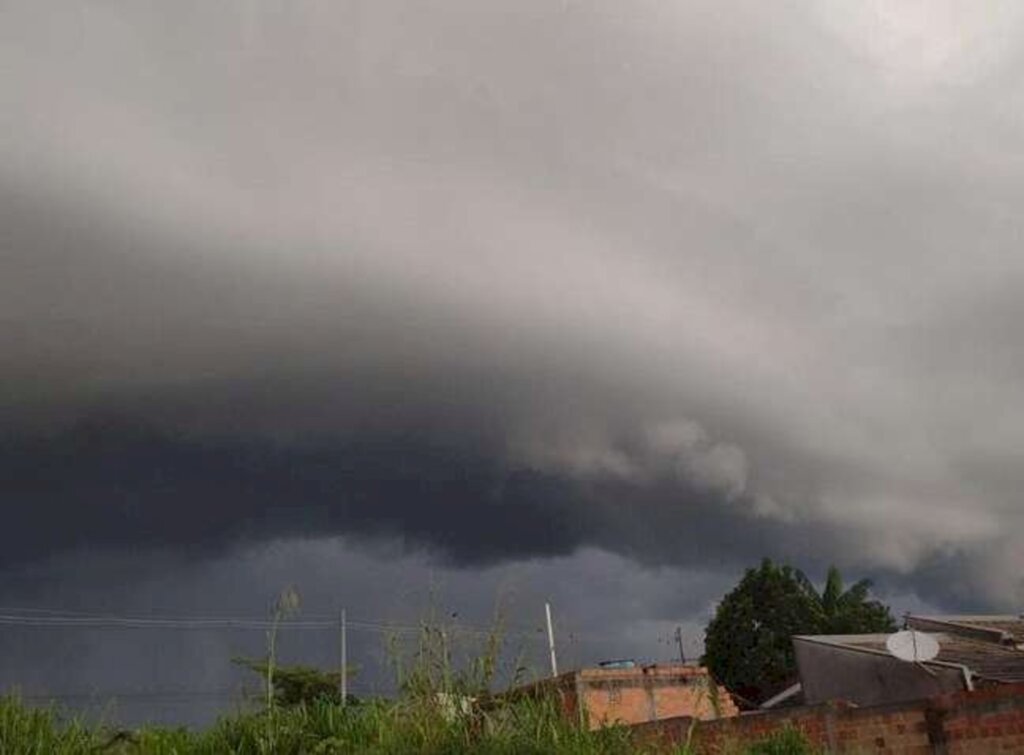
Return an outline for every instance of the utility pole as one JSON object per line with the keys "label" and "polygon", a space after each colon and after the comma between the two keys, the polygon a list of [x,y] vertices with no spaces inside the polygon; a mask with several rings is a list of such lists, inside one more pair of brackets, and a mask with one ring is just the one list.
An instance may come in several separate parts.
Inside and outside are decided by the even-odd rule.
{"label": "utility pole", "polygon": [[550,603],[546,601],[545,605],[547,630],[550,654],[551,669],[553,677],[558,676],[557,664],[554,637],[552,620]]}
{"label": "utility pole", "polygon": [[346,632],[347,628],[346,615],[346,611],[343,607],[340,612],[340,673],[339,686],[341,705],[345,706],[347,702],[347,641]]}
{"label": "utility pole", "polygon": [[680,626],[677,626],[675,633],[675,638],[677,642],[679,651],[679,655],[681,664],[686,665],[686,659],[684,650],[683,645],[682,634],[682,630]]}

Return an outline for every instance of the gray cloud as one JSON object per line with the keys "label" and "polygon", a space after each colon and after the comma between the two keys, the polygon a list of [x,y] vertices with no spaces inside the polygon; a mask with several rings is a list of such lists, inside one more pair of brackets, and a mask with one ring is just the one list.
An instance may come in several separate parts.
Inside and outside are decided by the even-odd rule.
{"label": "gray cloud", "polygon": [[460,564],[562,555],[593,545],[651,564],[710,565],[729,571],[764,554],[784,554],[813,566],[833,559],[942,604],[1018,608],[1019,573],[1010,533],[1019,532],[1020,352],[1015,325],[1024,260],[1019,253],[1021,13],[1009,3],[857,9],[838,3],[634,3],[627,14],[615,3],[325,3],[312,0],[283,7],[264,2],[84,7],[71,12],[11,1],[0,12],[0,339],[5,498],[23,526],[5,540],[8,563],[31,561],[56,548],[150,546],[224,553],[239,539],[325,531],[404,540]]}
{"label": "gray cloud", "polygon": [[[722,445],[696,450],[685,445],[680,456],[654,457],[663,467],[639,468],[644,475],[579,477],[575,471],[504,462],[500,449],[472,437],[446,437],[434,428],[365,432],[347,439],[284,441],[195,438],[163,432],[124,418],[85,421],[67,433],[3,446],[5,490],[20,505],[19,526],[0,535],[1,564],[24,562],[53,549],[80,547],[186,549],[199,555],[215,556],[235,541],[344,532],[375,540],[399,538],[448,562],[465,565],[568,554],[593,544],[650,564],[681,564],[736,570],[755,554],[788,555],[816,565],[826,542],[832,542],[831,558],[844,554],[842,538],[825,526],[779,518],[763,501],[733,491],[734,451]],[[684,549],[672,532],[689,541]]]}

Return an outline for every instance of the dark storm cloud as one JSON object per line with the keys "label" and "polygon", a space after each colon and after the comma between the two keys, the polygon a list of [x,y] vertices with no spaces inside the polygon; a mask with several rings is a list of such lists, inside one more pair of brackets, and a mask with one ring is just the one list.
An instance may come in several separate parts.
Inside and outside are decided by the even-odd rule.
{"label": "dark storm cloud", "polygon": [[738,568],[751,553],[798,556],[813,564],[828,532],[769,519],[751,528],[757,505],[683,479],[654,478],[641,482],[617,479],[580,480],[560,474],[504,463],[494,449],[428,433],[378,433],[310,445],[253,440],[179,438],[123,419],[90,420],[59,436],[9,441],[2,446],[5,492],[18,506],[18,525],[0,534],[0,551],[6,564],[22,562],[51,551],[76,548],[169,549],[217,557],[236,541],[344,533],[376,539],[396,538],[458,565],[566,555],[593,544],[649,564],[711,565],[727,570]]}
{"label": "dark storm cloud", "polygon": [[956,564],[988,606],[1011,607],[1019,597],[1019,560],[1007,533],[1019,532],[1022,516],[1013,495],[1021,433],[1015,300],[1024,268],[1019,250],[1021,12],[1012,4],[852,6],[836,2],[792,3],[781,9],[757,3],[515,3],[309,3],[84,5],[74,11],[12,1],[0,9],[0,323],[4,499],[24,526],[4,537],[12,561],[75,545],[191,545],[216,554],[239,538],[321,531],[405,537],[461,563],[565,553],[592,544],[652,562],[744,562],[773,551],[815,563],[828,559],[932,586],[933,563]]}

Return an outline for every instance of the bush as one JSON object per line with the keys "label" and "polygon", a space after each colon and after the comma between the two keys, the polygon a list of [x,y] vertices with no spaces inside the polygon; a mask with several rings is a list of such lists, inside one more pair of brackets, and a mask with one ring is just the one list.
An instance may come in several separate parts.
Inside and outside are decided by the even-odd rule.
{"label": "bush", "polygon": [[[275,703],[286,708],[303,703],[311,704],[321,700],[337,704],[341,701],[340,682],[341,675],[339,671],[326,671],[308,666],[296,665],[294,666],[278,666],[273,669],[273,690]],[[267,683],[269,665],[268,661],[243,658],[235,658],[234,662],[258,674]],[[347,695],[347,703],[352,704],[359,702],[351,695]]]}
{"label": "bush", "polygon": [[816,751],[807,741],[803,734],[797,730],[790,727],[786,727],[751,745],[746,748],[743,755],[816,755]]}

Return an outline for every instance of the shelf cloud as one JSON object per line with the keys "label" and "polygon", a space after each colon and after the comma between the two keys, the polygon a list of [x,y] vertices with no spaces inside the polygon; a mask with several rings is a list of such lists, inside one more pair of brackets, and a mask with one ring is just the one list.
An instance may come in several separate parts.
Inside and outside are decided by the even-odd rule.
{"label": "shelf cloud", "polygon": [[454,566],[510,563],[597,548],[646,564],[736,570],[766,555],[841,565],[950,608],[1019,609],[1021,512],[1024,354],[1016,328],[1024,312],[1019,58],[1024,50],[1024,17],[1012,3],[952,4],[938,14],[805,1],[772,8],[753,2],[612,2],[423,3],[242,0],[61,9],[9,1],[0,12],[0,419],[0,491],[16,526],[0,532],[5,567],[76,549],[186,548],[218,559],[244,541],[339,536],[406,542]]}

